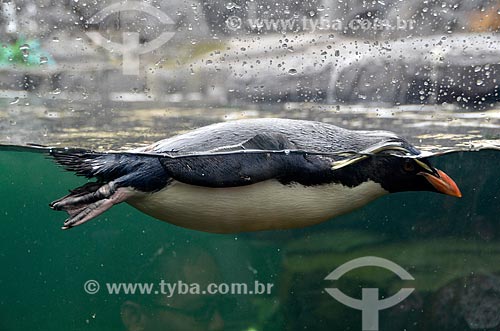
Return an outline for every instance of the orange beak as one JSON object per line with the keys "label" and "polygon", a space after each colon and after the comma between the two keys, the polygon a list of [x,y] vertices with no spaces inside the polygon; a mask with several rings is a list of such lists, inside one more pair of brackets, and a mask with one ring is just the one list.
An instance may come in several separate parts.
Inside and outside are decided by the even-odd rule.
{"label": "orange beak", "polygon": [[422,172],[418,173],[424,176],[435,189],[441,193],[455,197],[461,198],[462,194],[460,190],[456,184],[447,174],[440,170],[436,170],[438,175],[438,176],[431,174]]}

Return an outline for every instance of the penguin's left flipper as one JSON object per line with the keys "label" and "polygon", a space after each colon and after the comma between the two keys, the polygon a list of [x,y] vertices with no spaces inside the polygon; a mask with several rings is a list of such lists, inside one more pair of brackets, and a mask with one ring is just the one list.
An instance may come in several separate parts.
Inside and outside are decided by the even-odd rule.
{"label": "penguin's left flipper", "polygon": [[292,142],[283,134],[269,133],[264,133],[262,134],[258,134],[251,138],[241,144],[244,149],[267,150],[277,150],[275,151],[284,150],[288,150],[297,149],[297,145]]}
{"label": "penguin's left flipper", "polygon": [[238,149],[223,154],[217,153],[196,154],[173,158],[167,157],[159,158],[170,177],[183,183],[208,187],[229,187],[244,186],[271,179],[276,179],[283,182],[301,182],[308,179],[310,174],[317,174],[330,171],[331,161],[326,158],[316,155],[311,155],[306,152],[298,150],[296,145],[280,134],[260,134],[240,144]]}

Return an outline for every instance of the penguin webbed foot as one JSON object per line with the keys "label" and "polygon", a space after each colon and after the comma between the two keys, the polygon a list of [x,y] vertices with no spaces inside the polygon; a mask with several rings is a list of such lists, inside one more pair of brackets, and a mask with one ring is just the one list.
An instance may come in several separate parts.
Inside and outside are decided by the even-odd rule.
{"label": "penguin webbed foot", "polygon": [[70,194],[51,203],[50,207],[55,210],[63,210],[67,212],[70,217],[64,221],[63,230],[68,229],[82,224],[98,216],[110,208],[114,205],[124,201],[131,196],[131,192],[125,188],[116,188],[112,182],[107,184],[97,183],[89,183],[69,192]]}
{"label": "penguin webbed foot", "polygon": [[77,226],[86,222],[92,219],[101,214],[113,206],[113,204],[110,199],[104,199],[95,202],[85,207],[83,207],[73,212],[67,212],[71,216],[65,220],[62,229],[65,230]]}
{"label": "penguin webbed foot", "polygon": [[72,190],[71,189],[69,194],[59,199],[54,201],[49,204],[50,208],[54,210],[63,210],[69,213],[73,212],[75,210],[81,209],[81,207],[87,205],[91,203],[110,196],[110,194],[115,193],[111,183],[103,185],[102,183],[92,182]]}

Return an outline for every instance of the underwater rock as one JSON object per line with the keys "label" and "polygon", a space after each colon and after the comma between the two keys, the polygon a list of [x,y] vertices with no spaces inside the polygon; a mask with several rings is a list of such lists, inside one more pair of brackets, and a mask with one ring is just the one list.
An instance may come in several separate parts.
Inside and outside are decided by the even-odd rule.
{"label": "underwater rock", "polygon": [[453,330],[500,330],[500,277],[496,275],[475,275],[455,280],[444,286],[434,295],[432,300],[428,309],[428,318],[426,318],[428,327],[444,331]]}

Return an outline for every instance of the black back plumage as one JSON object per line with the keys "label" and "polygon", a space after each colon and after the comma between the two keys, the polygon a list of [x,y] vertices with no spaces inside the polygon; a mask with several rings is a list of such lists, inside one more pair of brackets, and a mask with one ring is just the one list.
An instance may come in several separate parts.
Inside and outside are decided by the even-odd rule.
{"label": "black back plumage", "polygon": [[241,145],[246,143],[246,149],[279,149],[283,147],[290,149],[298,149],[313,152],[319,152],[360,151],[378,143],[395,139],[403,141],[408,148],[412,146],[391,132],[383,131],[356,131],[344,129],[336,126],[320,122],[299,120],[269,118],[267,119],[253,119],[232,121],[214,124],[190,131],[184,134],[165,139],[146,147],[135,150],[156,153],[167,153],[173,155],[183,155],[193,153],[202,153],[219,150],[235,150],[242,149]]}

